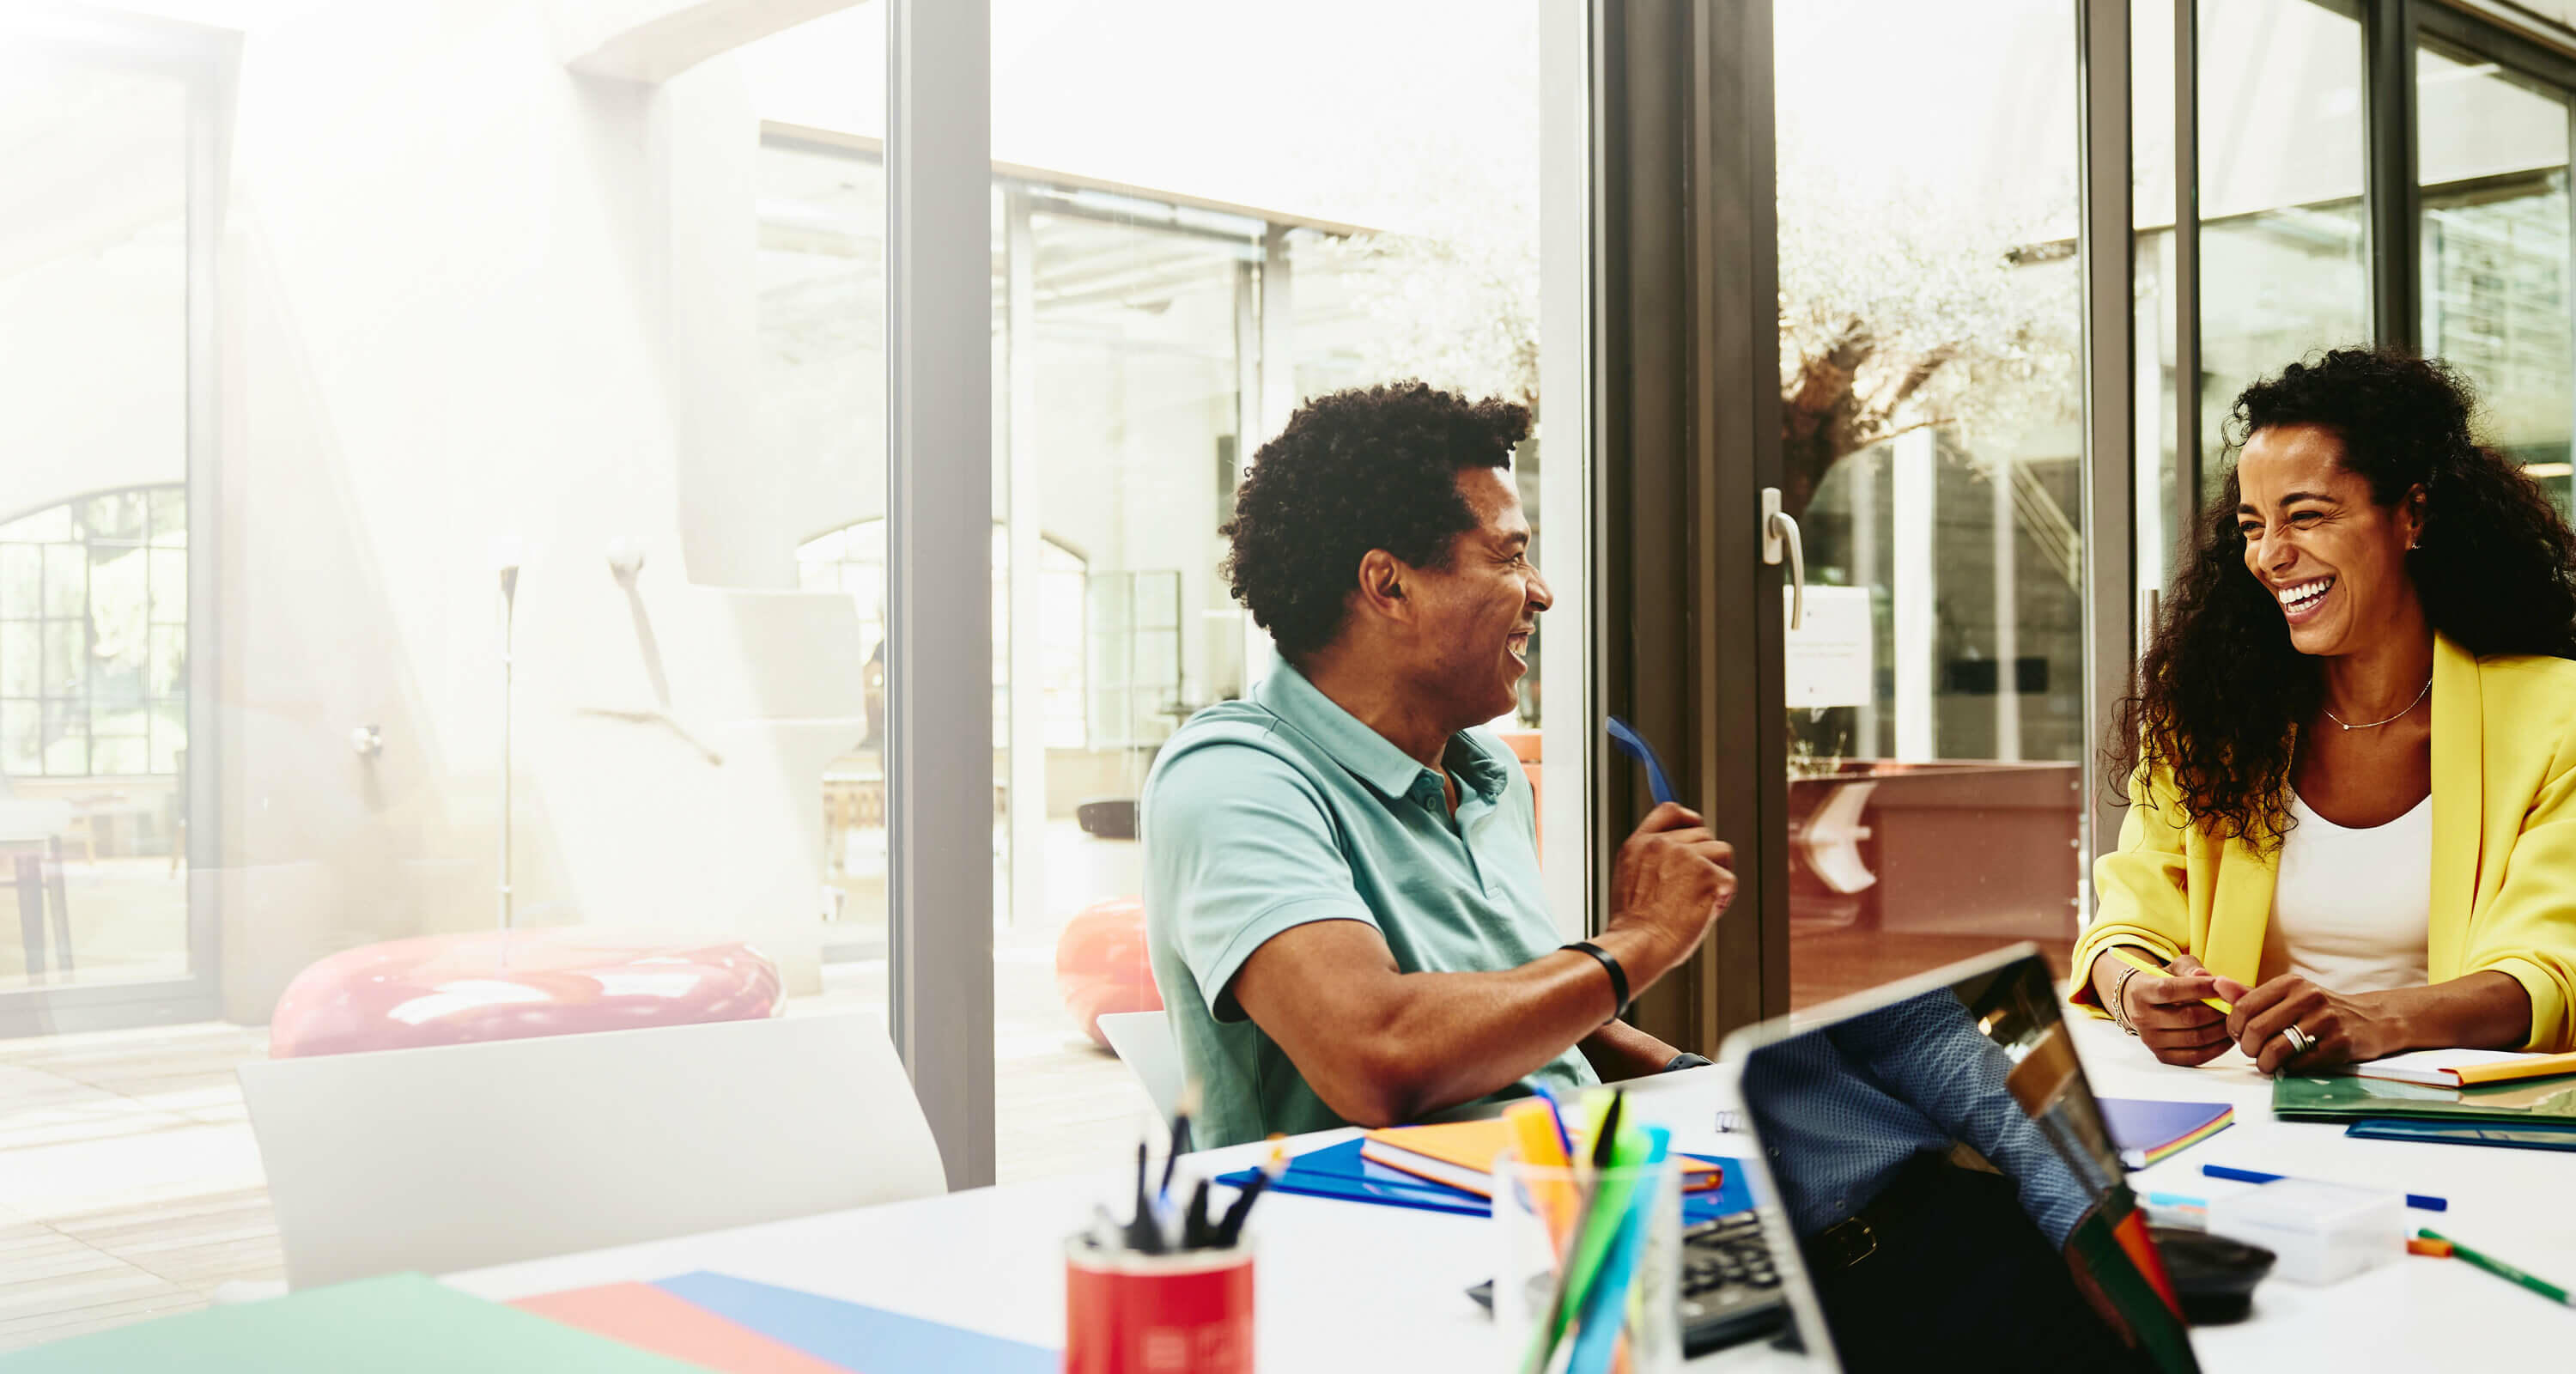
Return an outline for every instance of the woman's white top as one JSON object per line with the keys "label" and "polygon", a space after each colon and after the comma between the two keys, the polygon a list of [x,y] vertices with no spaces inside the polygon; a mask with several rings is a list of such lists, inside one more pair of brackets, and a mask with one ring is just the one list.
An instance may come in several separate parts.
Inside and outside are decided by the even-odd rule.
{"label": "woman's white top", "polygon": [[2295,823],[2284,838],[2262,965],[2264,979],[2292,972],[2332,992],[2356,993],[2423,985],[2427,980],[2432,844],[2432,802],[2429,796],[2404,815],[2381,826],[2360,829],[2342,827],[2318,815],[2293,793],[2288,810]]}

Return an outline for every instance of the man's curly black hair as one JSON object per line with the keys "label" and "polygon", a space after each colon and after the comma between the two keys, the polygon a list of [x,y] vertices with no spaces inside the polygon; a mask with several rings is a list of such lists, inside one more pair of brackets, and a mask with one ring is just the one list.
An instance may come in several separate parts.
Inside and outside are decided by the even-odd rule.
{"label": "man's curly black hair", "polygon": [[1283,658],[1299,664],[1338,637],[1363,556],[1379,548],[1415,567],[1447,568],[1457,536],[1476,527],[1477,519],[1456,485],[1458,472],[1473,467],[1509,468],[1513,450],[1531,431],[1527,409],[1495,398],[1473,402],[1415,379],[1323,395],[1299,408],[1279,435],[1261,448],[1237,493],[1234,519],[1219,530],[1233,542],[1221,569],[1235,597],[1272,636]]}
{"label": "man's curly black hair", "polygon": [[[2576,658],[2576,538],[2546,496],[2514,463],[2471,437],[2472,388],[2446,363],[2388,349],[2352,347],[2313,356],[2243,390],[2227,423],[2227,441],[2235,452],[2258,430],[2289,425],[2319,425],[2338,436],[2345,466],[2368,480],[2375,503],[2393,506],[2418,486],[2425,492],[2425,526],[2406,564],[2432,627],[2475,656],[2536,655]],[[2231,465],[2221,492],[2203,513],[2196,541],[2142,662],[2140,694],[2125,701],[2111,742],[2114,779],[2126,780],[2142,762],[2169,768],[2184,812],[2203,834],[2273,848],[2289,826],[2286,799],[2294,757],[2294,730],[2321,707],[2325,683],[2317,660],[2294,649],[2276,599],[2245,566],[2245,538],[2238,532],[2239,477]]]}

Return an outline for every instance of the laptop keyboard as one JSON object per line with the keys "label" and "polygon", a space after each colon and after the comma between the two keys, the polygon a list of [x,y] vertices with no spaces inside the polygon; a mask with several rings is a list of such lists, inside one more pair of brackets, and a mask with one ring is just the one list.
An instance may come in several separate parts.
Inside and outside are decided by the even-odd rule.
{"label": "laptop keyboard", "polygon": [[1680,1313],[1685,1354],[1692,1357],[1774,1332],[1785,1322],[1787,1310],[1778,1275],[1755,1212],[1746,1211],[1685,1227],[1683,1238]]}

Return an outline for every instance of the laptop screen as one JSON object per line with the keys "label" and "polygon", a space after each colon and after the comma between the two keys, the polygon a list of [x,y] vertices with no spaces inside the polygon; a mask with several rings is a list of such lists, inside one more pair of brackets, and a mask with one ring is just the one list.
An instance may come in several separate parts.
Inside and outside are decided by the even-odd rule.
{"label": "laptop screen", "polygon": [[1768,1179],[1763,1221],[1776,1258],[1794,1248],[1797,1276],[1783,1271],[1807,1349],[1829,1349],[1850,1374],[1944,1366],[1995,1371],[2193,1371],[2196,1367],[2170,1287],[2063,1022],[2050,972],[2038,954],[2011,951],[1737,1035],[1726,1053],[1742,1064],[1741,1097]]}

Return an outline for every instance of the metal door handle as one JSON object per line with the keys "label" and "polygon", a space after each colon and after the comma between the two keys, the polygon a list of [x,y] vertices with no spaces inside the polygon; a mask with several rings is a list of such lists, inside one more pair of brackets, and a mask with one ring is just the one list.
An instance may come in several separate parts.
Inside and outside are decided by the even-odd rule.
{"label": "metal door handle", "polygon": [[1803,552],[1798,521],[1781,509],[1781,491],[1774,486],[1762,489],[1763,559],[1766,564],[1777,565],[1782,562],[1784,547],[1787,559],[1789,583],[1792,594],[1788,628],[1793,631],[1802,628],[1804,583]]}

